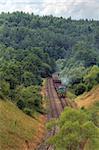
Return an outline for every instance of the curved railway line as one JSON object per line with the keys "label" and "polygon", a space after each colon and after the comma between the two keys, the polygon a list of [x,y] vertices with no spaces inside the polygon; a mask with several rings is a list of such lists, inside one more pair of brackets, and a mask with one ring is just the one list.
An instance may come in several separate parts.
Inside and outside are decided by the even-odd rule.
{"label": "curved railway line", "polygon": [[[49,105],[50,110],[47,116],[48,120],[52,119],[53,118],[59,118],[59,117],[61,113],[64,109],[66,106],[73,107],[74,107],[73,105],[66,100],[66,98],[59,98],[55,89],[52,78],[48,78],[47,80],[46,89],[46,95],[49,101],[49,103],[50,107]],[[43,145],[42,143],[38,149],[39,150],[53,150],[53,147],[50,145],[48,145],[44,143]],[[53,135],[57,132],[56,130],[58,129],[54,128],[53,127],[52,131],[48,132],[46,139],[49,139],[47,138]]]}

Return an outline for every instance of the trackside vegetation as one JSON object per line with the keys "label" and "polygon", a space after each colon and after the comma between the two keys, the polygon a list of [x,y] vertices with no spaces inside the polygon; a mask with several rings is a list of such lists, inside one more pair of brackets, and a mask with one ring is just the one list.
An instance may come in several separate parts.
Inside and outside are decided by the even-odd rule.
{"label": "trackside vegetation", "polygon": [[[88,111],[82,110],[78,110],[71,108],[66,108],[58,120],[53,120],[47,124],[47,126],[49,130],[53,128],[54,126],[57,130],[57,132],[53,137],[49,138],[48,142],[54,146],[56,150],[77,150],[81,149],[82,150],[85,148],[86,144],[90,143],[89,148],[86,150],[98,150],[99,146],[98,142],[99,138],[99,129],[94,123],[98,121],[99,121],[98,116],[96,117],[93,115],[97,114],[95,109],[96,105],[93,109],[95,110],[93,112],[89,113],[88,113],[90,110]],[[92,108],[91,110],[92,111]],[[90,114],[92,115],[89,115]]]}

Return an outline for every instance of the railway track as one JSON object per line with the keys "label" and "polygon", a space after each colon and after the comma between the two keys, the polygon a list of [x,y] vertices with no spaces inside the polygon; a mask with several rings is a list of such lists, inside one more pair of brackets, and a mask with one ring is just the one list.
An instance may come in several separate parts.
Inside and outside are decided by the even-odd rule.
{"label": "railway track", "polygon": [[[50,102],[50,107],[52,111],[52,118],[59,118],[60,115],[64,108],[66,103],[64,105],[63,102],[62,103],[58,96],[54,86],[53,83],[53,82],[52,78],[49,78],[48,81],[47,85],[48,83],[48,95]],[[56,135],[55,134],[57,131],[57,129],[55,128],[51,131],[50,136]],[[46,150],[53,150],[53,147],[49,145],[48,146]]]}
{"label": "railway track", "polygon": [[59,113],[60,109],[56,103],[55,98],[56,100],[56,97],[53,84],[52,85],[52,80],[50,77],[48,80],[48,84],[47,82],[48,86],[48,97],[50,104],[50,109],[52,113],[51,116],[51,118],[58,118],[59,117]]}
{"label": "railway track", "polygon": [[51,79],[50,81],[51,91],[53,95],[53,98],[55,99],[53,99],[56,105],[58,114],[57,118],[58,118],[63,110],[60,99],[59,98],[53,84],[53,80]]}
{"label": "railway track", "polygon": [[[59,98],[55,89],[55,87],[54,87],[52,78],[48,78],[47,80],[46,91],[47,91],[46,94],[48,98],[49,102],[49,105],[50,111],[47,117],[49,121],[50,120],[53,118],[59,118],[59,117],[61,113],[64,109],[66,106],[70,105],[69,103],[68,105],[66,98]],[[43,144],[37,149],[40,150],[53,150],[53,147],[50,145]],[[54,128],[49,132],[48,133],[46,139],[47,139],[52,136],[56,134],[55,133],[58,131],[56,130],[58,129]]]}
{"label": "railway track", "polygon": [[63,110],[67,105],[68,107],[66,100],[66,98],[60,98],[60,100]]}
{"label": "railway track", "polygon": [[[53,82],[51,78],[49,78],[47,79],[46,92],[47,90],[46,94],[48,98],[49,102],[49,106],[50,110],[47,117],[48,119],[48,121],[52,119],[53,118],[58,118],[62,110],[62,105],[61,107],[60,102],[58,98],[57,94],[53,85]],[[50,145],[48,145],[44,143],[45,144],[43,144],[37,149],[40,150],[53,150],[53,147]],[[54,128],[49,132],[48,133],[46,139],[47,139],[52,136],[56,133],[56,128]]]}

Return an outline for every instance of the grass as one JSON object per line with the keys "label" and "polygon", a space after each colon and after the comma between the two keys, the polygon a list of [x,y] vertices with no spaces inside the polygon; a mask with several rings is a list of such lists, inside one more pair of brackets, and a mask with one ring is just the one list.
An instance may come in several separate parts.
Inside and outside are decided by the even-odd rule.
{"label": "grass", "polygon": [[[38,115],[38,119],[34,119],[26,115],[13,104],[11,102],[7,101],[0,100],[0,150],[22,150],[26,149],[26,141],[31,141],[35,147],[35,141],[37,144],[36,138],[38,141],[39,135],[37,135],[38,131],[38,130],[41,126],[41,132],[38,134],[42,134],[44,129],[44,127],[42,127],[42,124],[44,124],[43,120],[41,120],[45,118],[39,118],[39,116]],[[40,136],[41,138],[41,135]]]}
{"label": "grass", "polygon": [[76,97],[75,93],[74,95],[73,92],[69,91],[67,91],[66,94],[67,98],[71,99],[69,100],[74,100]]}
{"label": "grass", "polygon": [[98,140],[94,140],[93,143],[92,143],[88,141],[84,148],[84,150],[99,150],[99,141]]}
{"label": "grass", "polygon": [[[82,108],[81,107],[87,108],[87,110],[91,111],[89,112],[93,114],[95,110],[95,113],[97,111],[95,107],[95,105],[98,101],[99,103],[99,85],[98,85],[96,86],[90,91],[85,93],[80,96],[79,95],[76,99],[75,97],[75,100],[78,106],[78,107]],[[84,150],[99,150],[99,139],[97,139],[92,142],[94,143],[90,143],[89,140],[85,146]]]}

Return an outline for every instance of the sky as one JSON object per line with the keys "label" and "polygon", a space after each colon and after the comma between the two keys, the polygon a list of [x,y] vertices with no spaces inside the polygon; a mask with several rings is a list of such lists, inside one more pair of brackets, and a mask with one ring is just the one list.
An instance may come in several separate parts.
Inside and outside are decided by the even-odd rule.
{"label": "sky", "polygon": [[73,20],[74,19],[92,19],[99,20],[99,0],[0,0],[0,13],[3,12],[9,12],[20,11],[32,13],[40,15],[51,15],[60,17],[61,16],[67,18],[71,16]]}

